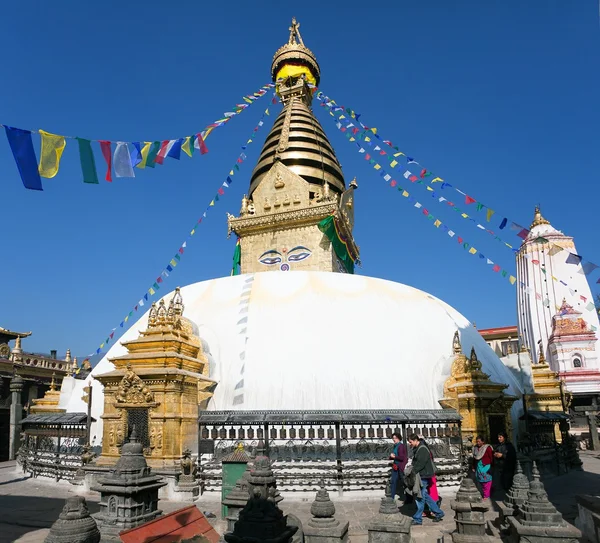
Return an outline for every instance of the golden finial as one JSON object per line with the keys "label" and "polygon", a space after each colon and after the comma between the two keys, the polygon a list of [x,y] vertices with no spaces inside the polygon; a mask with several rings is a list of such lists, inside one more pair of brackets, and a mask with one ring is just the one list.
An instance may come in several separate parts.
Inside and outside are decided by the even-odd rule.
{"label": "golden finial", "polygon": [[474,347],[472,347],[469,362],[470,369],[471,371],[476,370],[480,370],[482,366],[480,361],[478,360]]}
{"label": "golden finial", "polygon": [[67,349],[65,359],[66,362],[71,362],[72,358],[70,349]]}
{"label": "golden finial", "polygon": [[474,329],[477,329],[476,323],[477,322],[473,321],[472,325]]}
{"label": "golden finial", "polygon": [[545,364],[546,362],[545,356],[543,350],[543,344],[540,339],[539,346],[539,351],[538,360],[538,364]]}
{"label": "golden finial", "polygon": [[454,332],[453,341],[453,354],[458,355],[462,354],[462,347],[458,330]]}
{"label": "golden finial", "polygon": [[507,354],[513,354],[512,343],[512,337],[510,336],[508,336],[508,343],[507,350]]}
{"label": "golden finial", "polygon": [[536,205],[534,213],[534,219],[531,225],[530,229],[532,229],[536,226],[544,224],[550,224],[541,214],[540,206]]}
{"label": "golden finial", "polygon": [[299,24],[294,16],[292,19],[291,26],[289,27],[290,33],[288,44],[291,45],[299,44],[304,45],[299,29],[300,27],[300,22]]}
{"label": "golden finial", "polygon": [[150,309],[148,319],[148,326],[149,328],[155,326],[156,324],[157,317],[157,313],[156,302],[153,302]]}
{"label": "golden finial", "polygon": [[184,306],[183,301],[181,293],[181,288],[176,286],[174,297],[173,295],[172,301],[174,305],[174,309],[175,315],[179,316],[183,316]]}
{"label": "golden finial", "polygon": [[358,188],[358,184],[355,176],[351,182],[350,181],[349,188],[356,189]]}
{"label": "golden finial", "polygon": [[55,372],[52,373],[52,378],[50,386],[50,391],[54,392],[56,390],[55,379]]}
{"label": "golden finial", "polygon": [[17,353],[21,352],[21,336],[17,336],[15,342],[15,346],[13,350],[13,352]]}

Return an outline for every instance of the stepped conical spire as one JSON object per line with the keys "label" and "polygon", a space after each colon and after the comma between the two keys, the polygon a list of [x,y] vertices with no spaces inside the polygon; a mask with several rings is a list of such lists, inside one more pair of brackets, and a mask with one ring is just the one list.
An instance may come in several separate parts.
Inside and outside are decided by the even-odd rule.
{"label": "stepped conical spire", "polygon": [[299,24],[293,18],[288,42],[277,51],[273,59],[272,70],[273,81],[277,81],[277,92],[284,105],[269,134],[251,178],[249,198],[276,161],[280,161],[292,171],[310,183],[316,185],[321,189],[325,186],[338,193],[344,192],[345,184],[340,165],[332,148],[321,126],[313,114],[311,107],[313,89],[308,84],[319,85],[320,71],[315,55],[305,46],[299,31]]}

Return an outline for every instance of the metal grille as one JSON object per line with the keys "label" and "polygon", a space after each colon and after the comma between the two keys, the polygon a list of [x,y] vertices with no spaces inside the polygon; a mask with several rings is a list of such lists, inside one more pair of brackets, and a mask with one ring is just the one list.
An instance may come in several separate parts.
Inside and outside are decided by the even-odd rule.
{"label": "metal grille", "polygon": [[138,440],[143,444],[144,448],[150,447],[148,423],[148,408],[132,408],[127,410],[128,422],[128,432],[130,435],[134,427],[135,427]]}

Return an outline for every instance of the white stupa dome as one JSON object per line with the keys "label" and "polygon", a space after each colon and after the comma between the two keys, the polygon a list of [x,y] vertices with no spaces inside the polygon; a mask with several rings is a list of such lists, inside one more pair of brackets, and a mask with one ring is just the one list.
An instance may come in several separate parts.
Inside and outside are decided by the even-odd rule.
{"label": "white stupa dome", "polygon": [[[493,381],[509,384],[507,393],[517,395],[520,390],[519,383],[467,319],[451,307],[428,293],[399,283],[363,276],[321,272],[267,272],[203,281],[181,288],[185,316],[196,325],[210,361],[210,377],[218,382],[209,410],[429,409],[439,409],[445,381],[451,371],[453,334],[458,329],[464,352],[468,355],[473,345],[485,371]],[[61,404],[70,412],[85,412],[81,396],[82,381],[74,381],[72,393],[61,395]],[[115,368],[108,359],[125,354],[127,350],[117,342],[94,369],[93,376],[111,371]],[[103,407],[102,386],[94,380],[93,415],[99,422]],[[147,325],[147,313],[123,335],[122,341],[134,340]],[[97,445],[101,438],[102,424],[95,423],[92,432]],[[164,296],[169,301],[173,293]]]}

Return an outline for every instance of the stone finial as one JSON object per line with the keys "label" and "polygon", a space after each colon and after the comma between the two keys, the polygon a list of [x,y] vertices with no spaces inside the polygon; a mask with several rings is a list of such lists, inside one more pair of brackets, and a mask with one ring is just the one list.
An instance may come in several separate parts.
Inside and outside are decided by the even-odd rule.
{"label": "stone finial", "polygon": [[15,340],[15,345],[12,351],[14,353],[20,353],[22,352],[21,341],[21,337],[19,336],[17,336]]}
{"label": "stone finial", "polygon": [[461,482],[460,486],[455,499],[451,504],[451,508],[455,511],[456,531],[452,533],[452,539],[453,543],[461,543],[469,541],[474,541],[483,542],[488,541],[486,534],[486,529],[485,512],[490,508],[483,503],[480,493],[475,485],[474,481],[469,477],[464,477]]}
{"label": "stone finial", "polygon": [[412,518],[401,514],[391,495],[391,487],[389,483],[386,486],[385,495],[381,500],[379,512],[367,526],[369,543],[410,543],[413,541],[411,535],[411,528]]}
{"label": "stone finial", "polygon": [[539,345],[538,364],[541,365],[541,364],[545,364],[546,362],[545,356],[543,350],[543,344],[540,340]]}
{"label": "stone finial", "polygon": [[50,391],[55,392],[56,390],[55,376],[55,372],[53,372],[52,375],[50,386]]}
{"label": "stone finial", "polygon": [[90,515],[85,498],[78,496],[67,497],[66,503],[58,519],[52,526],[48,535],[43,543],[99,543],[101,535],[94,520]]}
{"label": "stone finial", "polygon": [[247,478],[250,498],[256,494],[257,489],[262,498],[271,500],[275,503],[279,503],[283,499],[276,487],[276,482],[271,465],[270,459],[265,455],[264,446],[264,442],[260,440],[257,447],[257,455],[250,469],[250,473]]}
{"label": "stone finial", "polygon": [[24,381],[22,377],[17,373],[16,372],[11,380],[9,388],[11,392],[15,392],[20,393],[23,389],[24,385]]}
{"label": "stone finial", "polygon": [[321,480],[319,484],[320,487],[312,504],[310,512],[312,516],[320,519],[331,518],[335,515],[335,506],[330,499],[329,494],[325,487],[324,482]]}
{"label": "stone finial", "polygon": [[70,349],[67,349],[65,357],[65,361],[69,363],[72,361],[72,358]]}

